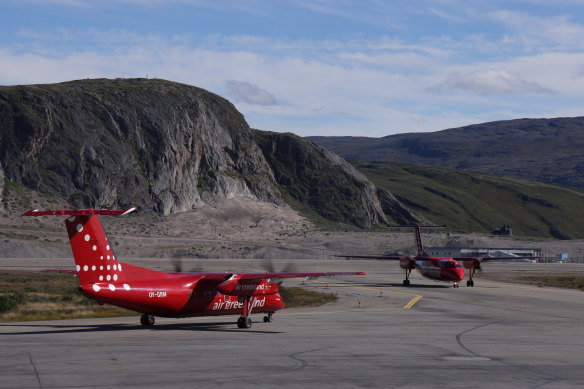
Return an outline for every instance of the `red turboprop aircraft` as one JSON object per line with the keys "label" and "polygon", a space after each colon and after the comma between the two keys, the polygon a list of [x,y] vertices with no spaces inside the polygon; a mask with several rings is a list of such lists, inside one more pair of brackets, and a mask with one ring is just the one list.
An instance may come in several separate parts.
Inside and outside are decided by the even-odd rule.
{"label": "red turboprop aircraft", "polygon": [[404,256],[382,255],[378,256],[366,255],[340,255],[340,257],[388,260],[399,260],[401,268],[405,270],[405,278],[403,281],[403,286],[411,286],[409,278],[412,269],[417,269],[423,277],[437,281],[441,281],[452,282],[454,287],[458,288],[460,283],[464,278],[464,269],[469,269],[467,284],[468,287],[474,287],[474,282],[473,277],[476,271],[481,269],[481,262],[491,260],[506,260],[533,259],[537,257],[529,256],[483,257],[432,257],[423,248],[420,232],[420,228],[442,228],[445,226],[424,226],[417,225],[413,226],[395,226],[401,228],[414,228],[414,235],[417,254],[413,256]]}
{"label": "red turboprop aircraft", "polygon": [[181,317],[227,315],[240,315],[237,324],[239,328],[250,328],[252,324],[250,313],[265,313],[264,322],[271,322],[273,313],[285,306],[277,288],[282,279],[302,277],[313,278],[322,276],[345,275],[364,275],[364,272],[333,272],[229,273],[164,273],[120,262],[115,254],[99,220],[99,215],[124,215],[135,210],[131,208],[122,211],[100,210],[93,209],[49,211],[29,210],[21,216],[65,215],[70,216],[65,222],[77,270],[55,270],[77,275],[80,282],[80,290],[82,294],[102,305],[106,303],[142,313],[141,322],[142,326],[153,326],[156,316],[177,318]]}

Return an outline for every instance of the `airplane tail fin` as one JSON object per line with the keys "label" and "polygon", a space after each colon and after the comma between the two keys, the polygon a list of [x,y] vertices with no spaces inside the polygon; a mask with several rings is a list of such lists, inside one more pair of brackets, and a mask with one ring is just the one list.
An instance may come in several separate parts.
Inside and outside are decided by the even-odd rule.
{"label": "airplane tail fin", "polygon": [[99,215],[123,215],[135,210],[132,208],[122,211],[96,210],[91,209],[71,211],[45,211],[31,210],[22,215],[25,216],[62,215],[70,216],[65,222],[76,266],[77,273],[82,286],[102,282],[125,282],[125,276],[121,265],[118,261],[99,219]]}
{"label": "airplane tail fin", "polygon": [[429,256],[425,250],[422,242],[420,230],[422,228],[429,228],[433,229],[446,227],[445,225],[437,226],[415,224],[417,225],[401,225],[389,226],[395,228],[414,228],[414,235],[416,251],[416,256],[421,257],[427,257]]}
{"label": "airplane tail fin", "polygon": [[420,226],[418,223],[414,228],[414,233],[417,256],[421,257],[424,256],[428,256],[423,247],[420,231]]}

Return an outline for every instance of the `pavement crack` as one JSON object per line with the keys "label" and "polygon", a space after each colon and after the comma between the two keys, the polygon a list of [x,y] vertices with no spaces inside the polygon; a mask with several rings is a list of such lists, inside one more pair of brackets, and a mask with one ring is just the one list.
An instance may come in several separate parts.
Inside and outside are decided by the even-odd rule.
{"label": "pavement crack", "polygon": [[310,353],[317,351],[332,349],[334,347],[329,347],[325,348],[322,348],[304,351],[291,354],[288,355],[288,357],[298,362],[300,362],[300,366],[296,367],[298,368],[291,369],[288,371],[295,371],[302,370],[308,366],[309,364],[306,360],[298,357],[298,355]]}
{"label": "pavement crack", "polygon": [[[495,359],[500,363],[504,365],[510,366],[517,369],[525,370],[538,375],[543,376],[544,381],[537,384],[529,387],[531,389],[541,388],[558,381],[559,377],[543,373],[543,372],[537,369],[532,367],[515,364],[511,362],[499,359]],[[464,331],[456,335],[457,342],[459,346],[474,357],[477,358],[489,360],[494,360],[493,358],[483,356],[473,351],[462,343],[462,336],[480,328],[499,323],[503,322],[503,320],[499,320],[479,325]]]}
{"label": "pavement crack", "polygon": [[43,388],[40,377],[39,373],[32,357],[32,355],[29,351],[27,354],[28,354],[30,362],[34,370],[39,386],[39,388]]}
{"label": "pavement crack", "polygon": [[462,332],[456,335],[456,339],[459,346],[469,353],[476,357],[480,357],[483,358],[484,356],[478,354],[473,351],[464,345],[462,341],[462,336],[470,332],[478,329],[484,327],[502,322],[503,321],[493,321],[495,322],[491,322],[476,326],[472,328]]}

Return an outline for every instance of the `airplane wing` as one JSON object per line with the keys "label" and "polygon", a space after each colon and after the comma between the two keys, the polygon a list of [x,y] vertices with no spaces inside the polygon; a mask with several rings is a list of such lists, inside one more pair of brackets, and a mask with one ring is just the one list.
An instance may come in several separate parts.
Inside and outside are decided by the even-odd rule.
{"label": "airplane wing", "polygon": [[481,263],[490,261],[499,260],[519,260],[532,259],[536,259],[541,258],[536,256],[501,256],[497,257],[456,257],[452,259],[462,263],[463,267],[467,269],[476,269],[481,270]]}
{"label": "airplane wing", "polygon": [[366,275],[366,272],[278,272],[280,273],[274,272],[276,273],[246,273],[238,274],[240,280],[254,280],[269,279],[273,280],[277,279],[294,278],[316,278],[325,276],[348,275]]}
{"label": "airplane wing", "polygon": [[215,281],[222,282],[235,277],[239,280],[261,280],[268,279],[273,280],[289,278],[316,278],[325,276],[348,275],[366,275],[366,272],[278,272],[256,273],[204,273],[198,272],[196,273],[188,272],[182,273],[169,273],[167,274],[182,275],[186,277],[199,277],[208,281]]}
{"label": "airplane wing", "polygon": [[88,209],[78,210],[62,210],[44,211],[40,211],[37,209],[31,209],[21,215],[22,216],[41,216],[70,215],[125,215],[134,211],[136,208],[132,207],[127,209],[118,211],[112,210],[97,210],[92,208]]}
{"label": "airplane wing", "polygon": [[517,260],[534,259],[538,259],[541,257],[535,256],[499,256],[497,257],[454,257],[453,259],[459,262],[484,262],[496,260]]}

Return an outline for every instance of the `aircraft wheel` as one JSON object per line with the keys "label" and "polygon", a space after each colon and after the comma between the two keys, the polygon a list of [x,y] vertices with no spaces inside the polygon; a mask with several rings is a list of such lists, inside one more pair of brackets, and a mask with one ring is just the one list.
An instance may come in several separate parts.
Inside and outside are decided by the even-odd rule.
{"label": "aircraft wheel", "polygon": [[474,287],[474,281],[471,280],[470,283],[470,287]]}
{"label": "aircraft wheel", "polygon": [[265,323],[271,322],[270,323],[273,321],[273,315],[272,313],[268,313],[264,318],[265,319],[263,319]]}
{"label": "aircraft wheel", "polygon": [[149,315],[145,314],[141,316],[140,321],[142,326],[147,327],[153,326],[155,322],[155,318],[153,315]]}
{"label": "aircraft wheel", "polygon": [[252,322],[251,318],[247,317],[240,317],[237,322],[238,329],[239,328],[251,328],[252,324]]}
{"label": "aircraft wheel", "polygon": [[406,279],[406,280],[403,281],[403,286],[408,287],[410,286],[410,281]]}

